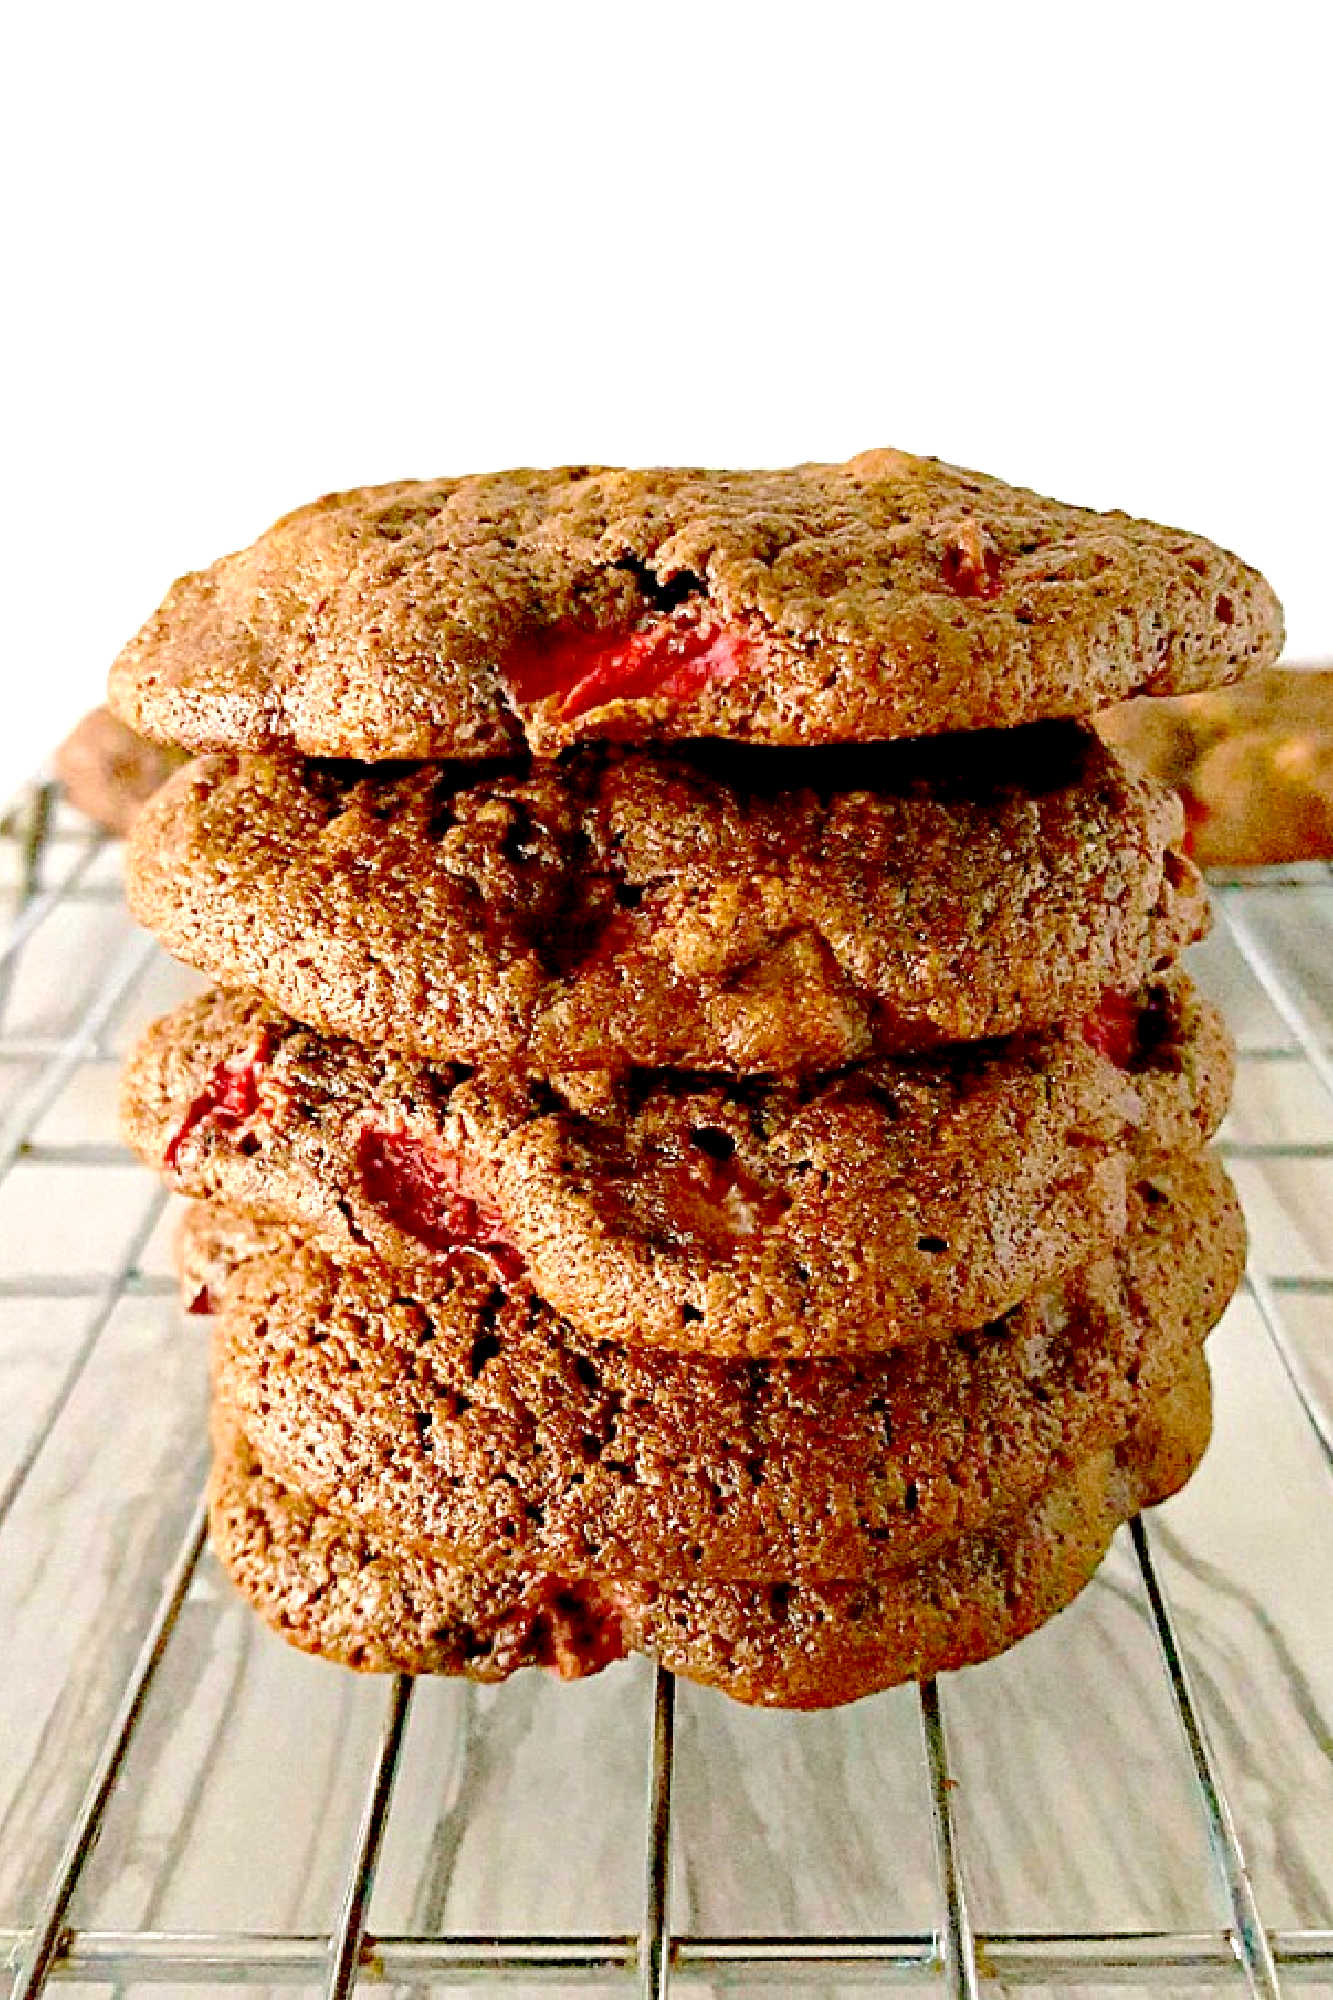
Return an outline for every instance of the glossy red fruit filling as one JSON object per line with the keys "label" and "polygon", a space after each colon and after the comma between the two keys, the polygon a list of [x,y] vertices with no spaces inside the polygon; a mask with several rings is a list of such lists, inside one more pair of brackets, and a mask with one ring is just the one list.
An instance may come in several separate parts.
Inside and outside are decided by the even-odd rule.
{"label": "glossy red fruit filling", "polygon": [[941,560],[941,572],[947,585],[960,596],[985,600],[995,597],[1000,590],[1001,557],[987,531],[975,519],[968,517],[951,530],[949,543]]}
{"label": "glossy red fruit filling", "polygon": [[1172,1030],[1172,1011],[1169,993],[1163,988],[1155,987],[1145,994],[1104,994],[1096,1011],[1084,1019],[1083,1030],[1085,1040],[1119,1067],[1128,1071],[1146,1067],[1157,1049],[1170,1038]]}
{"label": "glossy red fruit filling", "polygon": [[191,1102],[183,1120],[164,1151],[164,1168],[174,1172],[182,1144],[192,1133],[205,1126],[224,1133],[235,1133],[270,1114],[262,1093],[264,1067],[272,1053],[273,1037],[267,1029],[254,1050],[245,1056],[232,1058],[216,1065],[203,1091]]}
{"label": "glossy red fruit filling", "polygon": [[389,1221],[446,1261],[466,1252],[485,1256],[500,1277],[510,1282],[523,1274],[523,1259],[507,1233],[499,1213],[469,1175],[456,1154],[437,1139],[401,1131],[380,1131],[368,1127],[359,1135],[356,1167],[364,1197]]}
{"label": "glossy red fruit filling", "polygon": [[682,701],[712,686],[727,686],[762,663],[763,648],[752,639],[714,623],[698,623],[692,618],[669,618],[633,632],[582,631],[557,628],[520,645],[507,657],[502,671],[520,709],[552,702],[560,719],[572,720],[613,701],[663,697]]}
{"label": "glossy red fruit filling", "polygon": [[1136,996],[1109,993],[1103,996],[1096,1011],[1085,1018],[1083,1025],[1084,1039],[1095,1049],[1121,1068],[1128,1069],[1139,1050],[1138,1020],[1139,1008]]}

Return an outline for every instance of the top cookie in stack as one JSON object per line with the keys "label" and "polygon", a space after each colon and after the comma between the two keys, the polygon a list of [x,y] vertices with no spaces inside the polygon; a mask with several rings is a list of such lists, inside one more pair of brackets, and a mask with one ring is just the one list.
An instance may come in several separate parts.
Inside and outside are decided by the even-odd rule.
{"label": "top cookie in stack", "polygon": [[[182,1190],[292,1231],[289,1249],[255,1238],[224,1298],[218,1331],[215,1541],[246,1593],[297,1642],[353,1663],[498,1675],[533,1660],[585,1672],[636,1644],[747,1699],[815,1705],[993,1653],[1059,1607],[1087,1579],[1117,1521],[1187,1477],[1208,1433],[1200,1344],[1236,1278],[1240,1226],[1224,1175],[1199,1159],[1231,1086],[1226,1031],[1174,963],[1208,920],[1174,795],[1122,766],[1080,719],[1133,693],[1178,693],[1225,681],[1276,656],[1281,611],[1258,573],[1198,537],[1054,503],[972,474],[891,451],[773,474],[569,469],[354,490],[288,516],[250,549],[180,583],[112,670],[113,705],[139,731],[201,753],[144,810],[131,844],[131,904],[175,952],[223,984],[149,1032],[126,1075],[129,1136]],[[814,1564],[800,1520],[843,1520],[841,1569]],[[491,1367],[522,1384],[533,1427],[514,1428],[516,1391],[459,1393]],[[1058,1394],[1041,1374],[1071,1325],[1081,1330]],[[710,1531],[670,1525],[703,1479]],[[605,1512],[657,1527],[593,1538],[594,1494]],[[375,1572],[385,1588],[349,1596],[346,1576]],[[508,1524],[477,1541],[477,1508]]]}
{"label": "top cookie in stack", "polygon": [[1260,574],[1203,539],[1124,516],[1077,509],[938,462],[881,449],[838,466],[808,465],[777,472],[636,471],[577,467],[351,489],[286,516],[250,549],[180,581],[111,671],[114,709],[145,736],[196,750],[282,750],[365,761],[553,755],[579,740],[655,741],[703,737],[800,746],[887,740],[1088,714],[1136,694],[1180,694],[1227,681],[1278,656],[1281,608]]}

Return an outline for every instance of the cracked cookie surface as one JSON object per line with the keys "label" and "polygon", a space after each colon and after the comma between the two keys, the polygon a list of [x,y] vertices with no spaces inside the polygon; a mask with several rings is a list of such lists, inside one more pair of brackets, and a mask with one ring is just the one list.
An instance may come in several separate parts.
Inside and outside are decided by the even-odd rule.
{"label": "cracked cookie surface", "polygon": [[906,1345],[981,1324],[1109,1245],[1124,1229],[1126,1188],[1138,1165],[1202,1146],[1222,1117],[1231,1081],[1231,1044],[1217,1013],[1176,972],[1066,1029],[921,1058],[882,1059],[804,1084],[744,1083],[639,1071],[602,1096],[562,1095],[551,1085],[412,1062],[300,1028],[256,997],[213,990],[154,1024],[131,1057],[123,1078],[123,1120],[128,1140],[181,1191],[289,1224],[344,1262],[373,1253],[417,1289],[464,1257],[530,1286],[567,1316],[577,1338],[643,1341],[709,1354],[825,1353]]}
{"label": "cracked cookie surface", "polygon": [[888,1355],[795,1362],[723,1362],[607,1343],[575,1350],[551,1309],[472,1265],[417,1299],[382,1267],[344,1267],[299,1246],[244,1257],[224,1294],[214,1336],[214,1392],[273,1475],[311,1500],[400,1546],[490,1568],[509,1562],[570,1577],[845,1579],[888,1572],[1027,1503],[1089,1453],[1118,1443],[1174,1381],[1220,1316],[1241,1275],[1245,1235],[1234,1193],[1216,1161],[1173,1161],[1131,1192],[1129,1228],[1112,1253],[973,1332]]}
{"label": "cracked cookie surface", "polygon": [[460,1675],[496,1682],[527,1666],[545,1666],[570,1679],[596,1672],[632,1651],[651,1651],[671,1670],[749,1703],[810,1709],[845,1703],[889,1686],[978,1662],[1006,1649],[1064,1607],[1092,1577],[1117,1527],[1134,1513],[1167,1497],[1187,1480],[1207,1446],[1211,1407],[1206,1362],[1198,1354],[1138,1429],[1116,1449],[1092,1454],[1032,1506],[988,1532],[961,1535],[922,1561],[883,1578],[823,1583],[724,1581],[677,1584],[620,1579],[572,1580],[538,1570],[489,1573],[404,1550],[306,1501],[266,1474],[244,1435],[225,1412],[216,1411],[210,1517],[213,1546],[223,1566],[258,1613],[290,1643],[361,1670]]}
{"label": "cracked cookie surface", "polygon": [[772,472],[569,467],[396,484],[332,494],[283,518],[249,548],[181,580],[111,669],[111,702],[125,722],[152,737],[198,749],[282,747],[363,760],[493,756],[526,745],[545,756],[584,736],[643,741],[715,735],[789,745],[880,739],[1086,713],[1139,692],[1190,692],[1275,661],[1282,643],[1281,607],[1259,573],[1203,538],[1140,520],[1073,507],[934,460],[878,449],[839,465],[809,464]]}
{"label": "cracked cookie surface", "polygon": [[128,890],[134,912],[181,958],[229,984],[253,986],[310,1026],[435,1059],[514,1063],[533,1074],[635,1065],[781,1074],[836,1068],[848,1061],[1032,1029],[1090,1009],[1104,990],[1131,990],[1207,928],[1206,900],[1196,868],[1182,856],[1180,802],[1152,779],[1131,778],[1090,730],[1059,724],[920,744],[792,753],[726,747],[662,754],[584,749],[562,762],[478,775],[459,765],[382,771],[260,758],[207,757],[189,766],[145,812],[131,847]]}
{"label": "cracked cookie surface", "polygon": [[173,1261],[180,1284],[180,1303],[187,1314],[206,1317],[216,1313],[228,1280],[241,1265],[254,1258],[293,1249],[293,1234],[281,1223],[263,1221],[218,1203],[191,1201],[179,1219],[173,1242]]}

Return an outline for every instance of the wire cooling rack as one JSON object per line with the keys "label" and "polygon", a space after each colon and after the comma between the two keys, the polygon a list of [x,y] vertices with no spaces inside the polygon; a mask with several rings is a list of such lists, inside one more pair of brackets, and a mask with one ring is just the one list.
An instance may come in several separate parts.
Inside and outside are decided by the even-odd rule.
{"label": "wire cooling rack", "polygon": [[123,1994],[139,1985],[348,1991],[356,1984],[537,1992],[930,1987],[967,1997],[985,1984],[1199,1988],[1333,1982],[1333,1508],[1333,1356],[1327,1339],[1333,1295],[1333,870],[1305,868],[1217,879],[1218,925],[1196,966],[1238,1027],[1243,1061],[1224,1144],[1247,1204],[1253,1242],[1247,1285],[1213,1340],[1219,1438],[1187,1493],[1123,1533],[1097,1581],[1069,1612],[998,1663],[819,1717],[753,1714],[636,1660],[569,1689],[530,1674],[500,1689],[355,1678],[296,1655],[263,1631],[214,1571],[202,1521],[205,1343],[177,1311],[170,1257],[173,1204],[115,1142],[114,1067],[141,1024],[195,985],[130,924],[120,905],[118,854],[42,784],[0,826],[10,926],[0,957],[0,1954],[21,2000],[56,1978]]}

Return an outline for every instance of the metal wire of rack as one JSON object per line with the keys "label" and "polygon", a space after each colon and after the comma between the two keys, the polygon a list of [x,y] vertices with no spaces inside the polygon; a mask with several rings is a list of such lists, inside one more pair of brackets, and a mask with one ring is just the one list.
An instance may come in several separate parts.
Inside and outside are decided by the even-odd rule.
{"label": "metal wire of rack", "polygon": [[[1175,1741],[1212,1859],[1213,1905],[1194,1927],[1010,1929],[979,1925],[967,1881],[966,1790],[956,1782],[949,1691],[929,1683],[914,1695],[934,1872],[932,1920],[913,1930],[712,1931],[673,1923],[672,1867],[685,1868],[673,1806],[677,1697],[671,1677],[657,1668],[634,1682],[630,1711],[638,1713],[643,1857],[638,1922],[619,1931],[371,1930],[374,1885],[406,1769],[417,1689],[400,1677],[376,1692],[380,1724],[360,1772],[361,1808],[341,1859],[337,1906],[324,1929],[108,1927],[78,1920],[77,1899],[108,1817],[128,1783],[127,1768],[206,1556],[197,1462],[184,1468],[171,1505],[174,1546],[157,1548],[151,1595],[136,1606],[132,1656],[77,1774],[62,1768],[58,1789],[83,1784],[56,1851],[26,1854],[27,1907],[0,1914],[0,1962],[13,1970],[12,2000],[32,2000],[52,1978],[123,1989],[132,1985],[314,1987],[339,1997],[359,1982],[403,1987],[553,1984],[664,1995],[671,1989],[934,1986],[971,1997],[985,1984],[1203,1987],[1229,1983],[1272,1996],[1284,1981],[1333,1983],[1333,1928],[1268,1922],[1246,1858],[1245,1801],[1233,1797],[1158,1552],[1158,1525],[1131,1524],[1138,1613],[1150,1621],[1174,1720]],[[160,984],[165,961],[119,914],[115,850],[67,812],[51,785],[40,785],[0,828],[13,919],[0,950],[0,1060],[9,1094],[0,1132],[0,1188],[19,1169],[36,1167],[87,1180],[126,1165],[114,1142],[50,1120],[76,1078],[99,1090],[118,1060],[117,1041]],[[165,1197],[141,1192],[138,1205],[113,1240],[82,1259],[47,1247],[40,1218],[21,1210],[19,1251],[0,1271],[0,1390],[11,1413],[0,1468],[0,1539],[67,1419],[117,1315],[135,1301],[169,1304],[174,1282],[164,1257],[149,1254],[162,1235]],[[1267,1130],[1228,1143],[1233,1162],[1262,1170],[1333,1162],[1333,1059],[1317,976],[1297,976],[1265,930],[1264,915],[1314,894],[1320,923],[1297,922],[1295,936],[1333,938],[1333,870],[1308,868],[1218,879],[1219,931],[1281,1035],[1243,1047],[1242,1076],[1284,1066],[1298,1073],[1297,1098],[1327,1097],[1327,1135],[1306,1138]],[[1307,1258],[1291,1267],[1257,1247],[1245,1292],[1328,1469],[1333,1466],[1333,1412],[1309,1344],[1288,1321],[1293,1298],[1327,1315],[1333,1267]],[[35,1401],[14,1403],[4,1388],[5,1314],[26,1308],[73,1313],[72,1331]],[[13,1013],[26,962],[59,922],[69,975],[48,975],[30,1019]],[[37,1789],[50,1793],[41,1740],[32,1747]],[[80,1192],[73,1229],[88,1223],[87,1193]],[[1327,1513],[1309,1531],[1327,1542]],[[0,1858],[7,1836],[0,1793]],[[1332,1850],[1321,1893],[1333,1882]]]}

